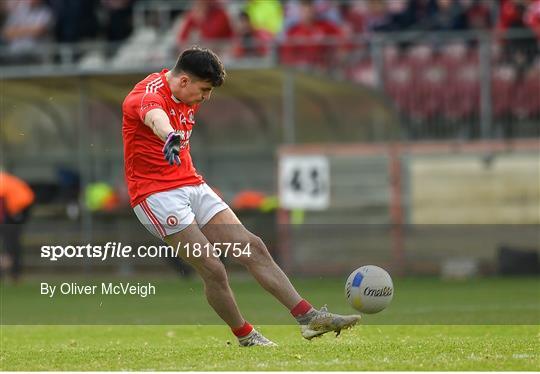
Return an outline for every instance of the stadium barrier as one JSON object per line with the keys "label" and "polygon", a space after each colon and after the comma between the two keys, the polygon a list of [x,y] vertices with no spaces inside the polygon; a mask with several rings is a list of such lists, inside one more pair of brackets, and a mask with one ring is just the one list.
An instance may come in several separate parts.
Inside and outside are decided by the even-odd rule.
{"label": "stadium barrier", "polygon": [[[352,270],[360,264],[376,263],[392,270],[392,274],[439,274],[448,260],[468,259],[478,264],[479,270],[485,274],[496,273],[497,250],[502,245],[530,248],[538,251],[538,229],[540,222],[540,158],[538,154],[540,143],[536,140],[517,140],[505,142],[493,141],[458,143],[417,143],[289,145],[280,147],[277,157],[282,168],[287,158],[295,160],[298,173],[310,176],[317,167],[309,163],[310,158],[326,158],[329,166],[327,179],[320,181],[321,185],[327,184],[328,204],[324,207],[299,207],[281,211],[278,217],[279,257],[283,266],[290,272],[314,275],[319,274],[341,274]],[[294,180],[284,175],[278,181],[282,205],[288,189],[294,189]],[[305,197],[302,190],[297,190],[297,198]]]}
{"label": "stadium barrier", "polygon": [[[43,272],[58,267],[63,271],[100,268],[104,271],[130,272],[137,268],[154,269],[163,264],[157,260],[125,261],[111,260],[104,264],[85,262],[79,259],[53,264],[40,261],[37,255],[40,246],[46,244],[85,244],[89,242],[103,243],[114,241],[134,245],[153,239],[137,221],[129,208],[124,184],[121,130],[121,104],[125,96],[136,82],[152,71],[145,71],[103,74],[75,71],[52,74],[36,71],[27,75],[6,77],[3,81],[3,99],[0,105],[3,114],[1,135],[3,163],[9,170],[28,181],[36,190],[38,196],[24,241],[27,248],[27,265]],[[232,69],[226,86],[219,89],[197,115],[197,127],[190,141],[195,163],[210,185],[217,188],[228,203],[242,189],[254,189],[270,195],[274,193],[274,151],[276,146],[285,142],[335,141],[382,141],[399,137],[399,121],[393,110],[383,98],[373,90],[319,76],[275,69]],[[119,207],[110,211],[92,211],[85,196],[93,185],[108,185],[119,197]]]}
{"label": "stadium barrier", "polygon": [[[403,139],[419,140],[458,138],[471,139],[536,137],[540,135],[538,124],[540,117],[540,51],[537,40],[524,30],[509,30],[503,35],[493,32],[420,32],[376,33],[339,39],[331,38],[319,40],[314,44],[303,39],[290,40],[276,39],[257,47],[263,48],[265,53],[253,55],[238,52],[238,40],[219,40],[200,44],[217,50],[229,69],[244,69],[288,67],[315,75],[325,75],[377,89],[386,96],[401,117]],[[89,73],[120,73],[132,70],[157,70],[174,64],[178,51],[187,46],[176,45],[177,22],[167,20],[152,28],[143,16],[148,10],[143,7],[136,12],[139,26],[129,40],[121,44],[111,43],[43,44],[35,51],[45,56],[30,70],[23,66],[2,66],[7,77],[13,75]],[[156,10],[158,14],[166,14],[178,4],[159,3]],[[0,57],[6,55],[6,49],[0,49]]]}

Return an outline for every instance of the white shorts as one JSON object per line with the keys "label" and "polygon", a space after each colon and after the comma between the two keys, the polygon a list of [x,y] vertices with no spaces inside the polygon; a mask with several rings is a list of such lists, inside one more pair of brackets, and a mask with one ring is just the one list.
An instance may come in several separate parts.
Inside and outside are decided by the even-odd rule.
{"label": "white shorts", "polygon": [[214,215],[223,210],[228,208],[228,205],[205,183],[195,186],[187,186],[152,194],[143,201],[134,207],[134,211],[140,222],[155,236],[162,239],[167,236],[183,230],[195,220],[200,228],[208,223]]}

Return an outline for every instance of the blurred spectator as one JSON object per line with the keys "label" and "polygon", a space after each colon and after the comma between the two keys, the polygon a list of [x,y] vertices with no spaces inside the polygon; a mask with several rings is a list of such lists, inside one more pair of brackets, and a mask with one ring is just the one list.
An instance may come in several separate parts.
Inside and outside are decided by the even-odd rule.
{"label": "blurred spectator", "polygon": [[184,21],[179,32],[177,40],[180,47],[186,44],[194,44],[204,42],[220,41],[226,39],[231,39],[233,36],[233,29],[227,13],[220,2],[216,0],[194,0],[191,8],[185,15]]}
{"label": "blurred spectator", "polygon": [[98,0],[86,0],[82,1],[72,0],[49,0],[53,10],[55,21],[54,34],[57,41],[63,43],[74,43],[86,39],[93,39],[97,37],[99,28],[96,10],[98,4]]}
{"label": "blurred spectator", "polygon": [[410,12],[412,12],[413,22],[410,28],[417,30],[429,30],[433,16],[437,11],[437,5],[435,0],[410,0],[409,4]]}
{"label": "blurred spectator", "polygon": [[376,0],[355,0],[342,3],[341,12],[348,29],[354,34],[370,31],[393,31],[404,30],[411,25],[414,20],[414,14],[408,0],[386,0],[382,1]]}
{"label": "blurred spectator", "polygon": [[383,31],[389,22],[388,15],[387,3],[385,1],[371,0],[367,0],[367,8],[364,17],[366,31]]}
{"label": "blurred spectator", "polygon": [[254,28],[260,30],[265,30],[274,35],[280,32],[283,26],[283,10],[281,4],[278,0],[248,0],[244,9],[248,16]]}
{"label": "blurred spectator", "polygon": [[105,27],[106,36],[108,41],[116,42],[125,40],[131,33],[133,28],[132,22],[133,4],[134,0],[101,0],[104,9],[107,17]]}
{"label": "blurred spectator", "polygon": [[344,3],[343,11],[344,17],[351,27],[356,33],[360,31],[376,31],[380,32],[389,31],[401,31],[409,29],[429,29],[429,22],[437,10],[437,5],[435,0],[355,0],[353,1]]}
{"label": "blurred spectator", "polygon": [[[503,54],[505,61],[517,67],[520,76],[534,60],[538,52],[538,43],[537,38],[534,32],[535,19],[534,15],[538,5],[538,0],[502,0],[497,28],[503,47]],[[518,35],[509,35],[509,30],[520,30]],[[530,9],[531,13],[527,13]]]}
{"label": "blurred spectator", "polygon": [[344,32],[349,35],[362,34],[366,29],[365,12],[366,14],[366,4],[364,0],[353,0],[349,1],[341,2],[341,7],[340,11],[344,22]]}
{"label": "blurred spectator", "polygon": [[6,11],[6,19],[2,29],[2,43],[7,47],[7,54],[3,63],[15,63],[36,62],[41,59],[39,47],[47,38],[49,30],[52,24],[52,13],[49,7],[41,0],[20,0],[14,1],[13,0],[4,3]]}
{"label": "blurred spectator", "polygon": [[0,2],[0,27],[3,26],[6,20],[8,12],[8,2]]}
{"label": "blurred spectator", "polygon": [[[1,269],[10,268],[10,275],[14,281],[18,280],[21,274],[22,266],[22,253],[21,238],[23,225],[27,222],[29,216],[30,208],[34,200],[34,194],[30,187],[22,180],[10,174],[0,171],[0,233],[3,239],[1,243],[3,251],[1,261]],[[0,275],[4,275],[2,270]]]}
{"label": "blurred spectator", "polygon": [[387,0],[387,8],[388,14],[387,19],[387,23],[381,27],[380,31],[398,31],[405,30],[411,26],[414,22],[414,16],[413,9],[409,5],[409,3],[405,0]]}
{"label": "blurred spectator", "polygon": [[524,28],[525,26],[523,20],[526,8],[527,0],[501,0],[501,3],[498,22],[497,27],[498,30],[504,32],[509,29]]}
{"label": "blurred spectator", "polygon": [[[318,19],[325,20],[335,24],[342,24],[342,19],[340,11],[338,6],[338,2],[330,0],[311,0],[315,15]],[[288,0],[285,5],[285,18],[283,31],[286,33],[290,27],[301,22],[303,15],[302,16],[303,0]]]}
{"label": "blurred spectator", "polygon": [[540,42],[540,0],[536,0],[531,2],[528,7],[524,17],[524,23],[533,31],[537,38]]}
{"label": "blurred spectator", "polygon": [[467,20],[461,4],[456,0],[436,0],[436,11],[431,16],[430,25],[429,29],[435,31],[458,31],[466,29],[467,25]]}
{"label": "blurred spectator", "polygon": [[256,29],[250,20],[249,15],[245,12],[241,12],[239,16],[237,25],[235,46],[234,53],[235,57],[260,57],[268,54],[273,37],[269,31],[261,29]]}
{"label": "blurred spectator", "polygon": [[489,29],[492,25],[491,14],[491,10],[489,6],[489,2],[486,2],[486,0],[461,0],[461,4],[464,10],[467,21],[467,28],[474,30],[484,30]]}
{"label": "blurred spectator", "polygon": [[317,17],[317,12],[312,0],[303,0],[300,4],[300,20],[287,30],[281,50],[281,62],[286,64],[295,65],[313,65],[321,67],[328,67],[329,63],[334,61],[336,57],[336,52],[340,51],[340,44],[343,40],[344,34],[342,30],[335,24],[329,21]]}
{"label": "blurred spectator", "polygon": [[349,30],[353,33],[370,31],[385,32],[412,30],[451,31],[468,29],[470,23],[472,27],[479,29],[490,27],[490,8],[486,6],[485,0],[355,0],[342,3],[342,14]]}

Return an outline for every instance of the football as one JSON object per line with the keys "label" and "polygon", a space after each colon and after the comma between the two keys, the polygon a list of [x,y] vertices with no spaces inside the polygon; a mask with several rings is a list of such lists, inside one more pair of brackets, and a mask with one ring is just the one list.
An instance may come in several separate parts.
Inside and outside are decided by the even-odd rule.
{"label": "football", "polygon": [[378,313],[387,307],[393,298],[394,290],[393,283],[391,278],[387,271],[375,265],[367,265],[359,268],[352,272],[348,278],[345,287],[345,292],[347,300],[352,307],[358,311],[368,314]]}

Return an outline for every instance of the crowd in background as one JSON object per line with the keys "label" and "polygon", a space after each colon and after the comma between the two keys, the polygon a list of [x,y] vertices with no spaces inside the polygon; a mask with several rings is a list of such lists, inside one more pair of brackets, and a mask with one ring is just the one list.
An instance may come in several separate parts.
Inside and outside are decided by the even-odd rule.
{"label": "crowd in background", "polygon": [[[368,36],[373,32],[418,31],[441,31],[482,30],[491,29],[502,35],[509,29],[521,28],[528,31],[531,40],[540,40],[540,0],[291,0],[194,0],[184,2],[184,9],[176,9],[172,15],[181,21],[177,37],[178,50],[189,44],[226,40],[234,45],[235,56],[260,56],[268,53],[270,41],[278,41],[284,45],[282,51],[282,62],[310,62],[316,54],[325,53],[320,48],[324,38],[342,41],[356,35]],[[37,45],[44,42],[70,43],[100,40],[112,42],[122,42],[133,33],[133,11],[137,2],[152,2],[148,0],[4,0],[0,4],[2,26],[1,39],[3,49],[8,55],[17,56],[16,62],[31,59]]]}
{"label": "crowd in background", "polygon": [[[368,41],[373,33],[411,32],[421,34],[438,31],[493,31],[509,66],[497,63],[493,64],[491,86],[493,119],[505,123],[504,137],[513,138],[512,118],[527,119],[536,124],[540,114],[540,0],[193,0],[182,2],[170,2],[182,6],[170,10],[171,25],[168,32],[175,32],[171,55],[193,44],[206,46],[224,43],[229,49],[223,53],[234,58],[268,57],[276,44],[280,62],[287,65],[324,67],[332,60],[339,59],[341,53],[349,55]],[[40,48],[51,43],[66,44],[97,41],[120,45],[129,41],[139,30],[133,22],[137,3],[147,4],[146,9],[152,9],[152,0],[0,0],[0,65],[43,62]],[[392,57],[397,48],[391,49],[384,61],[389,68],[384,79],[384,89],[400,113],[405,114],[404,123],[411,138],[421,138],[423,128],[414,127],[419,123],[442,125],[459,123],[479,119],[480,78],[477,53],[467,55],[465,51],[470,45],[447,44],[448,58],[433,58],[433,46],[418,44],[402,59]],[[0,214],[0,222],[24,224],[34,196],[28,193],[22,198],[29,200],[16,209],[10,207],[15,190],[19,194],[23,190],[18,183],[9,192],[7,183],[0,184]],[[120,205],[117,192],[110,185],[100,182],[87,185],[85,192],[85,203],[89,211],[114,210]],[[0,254],[0,278],[9,267],[14,280],[20,275],[20,225],[1,232],[11,251],[7,256]],[[78,172],[59,170],[59,195],[72,202],[77,200],[81,186]],[[272,200],[256,191],[243,191],[230,203],[235,210],[263,208]],[[347,77],[362,83],[373,83],[373,61],[364,62],[359,60],[357,64],[347,66]],[[521,29],[519,39],[505,40],[510,30]],[[150,26],[160,29],[160,17],[147,17],[154,22]],[[476,136],[471,125],[467,136]],[[173,261],[172,265],[183,271],[182,266]],[[530,68],[536,60],[536,69]]]}
{"label": "crowd in background", "polygon": [[91,40],[123,41],[132,33],[132,15],[134,0],[2,0],[0,4],[1,42],[3,49],[3,62],[19,63],[28,61],[33,62],[37,58],[36,49],[45,43],[74,43]]}

